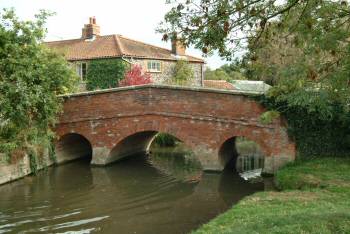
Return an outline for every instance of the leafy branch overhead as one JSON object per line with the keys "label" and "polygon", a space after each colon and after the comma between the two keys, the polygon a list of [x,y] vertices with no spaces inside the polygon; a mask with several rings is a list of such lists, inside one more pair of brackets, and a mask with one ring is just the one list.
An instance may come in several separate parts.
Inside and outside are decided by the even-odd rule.
{"label": "leafy branch overhead", "polygon": [[350,116],[350,10],[349,1],[337,0],[290,0],[280,1],[270,0],[172,0],[167,3],[173,6],[157,29],[162,35],[165,40],[175,36],[179,38],[187,45],[191,45],[202,50],[204,54],[210,54],[217,50],[221,57],[231,60],[240,57],[239,69],[248,80],[262,80],[273,86],[265,97],[263,103],[271,112],[266,113],[261,120],[269,120],[272,114],[281,113],[287,118],[291,134],[297,142],[299,152],[311,154],[322,153],[349,152]]}
{"label": "leafy branch overhead", "polygon": [[165,39],[174,34],[187,44],[191,44],[207,53],[218,50],[220,55],[228,59],[232,59],[237,51],[245,51],[243,58],[245,76],[249,79],[266,81],[275,86],[271,90],[270,95],[289,105],[306,108],[311,112],[319,111],[322,118],[332,118],[333,113],[330,104],[340,103],[344,108],[348,108],[349,98],[349,88],[350,46],[349,42],[350,28],[350,7],[346,1],[312,0],[266,1],[258,0],[176,0],[167,2],[174,6],[166,15],[158,30],[164,34]]}
{"label": "leafy branch overhead", "polygon": [[274,22],[278,22],[280,27],[286,26],[283,17],[298,10],[298,14],[293,16],[297,19],[293,25],[288,25],[290,31],[294,31],[300,29],[299,24],[306,28],[309,35],[319,32],[321,26],[323,31],[330,31],[343,25],[349,20],[349,15],[350,11],[346,1],[308,0],[269,1],[261,0],[168,0],[167,3],[173,6],[170,11],[166,14],[164,21],[159,25],[157,31],[164,34],[162,38],[166,40],[176,33],[186,45],[191,44],[202,50],[204,54],[210,53],[215,50],[219,51],[220,56],[230,59],[234,53],[247,47],[248,43],[251,45],[256,45],[260,38],[269,30],[269,26]]}

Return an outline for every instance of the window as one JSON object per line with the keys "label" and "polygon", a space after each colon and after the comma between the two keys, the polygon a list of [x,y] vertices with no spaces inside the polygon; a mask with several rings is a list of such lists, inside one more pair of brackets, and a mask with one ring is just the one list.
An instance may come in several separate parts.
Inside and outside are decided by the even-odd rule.
{"label": "window", "polygon": [[148,61],[147,66],[147,70],[150,72],[161,72],[161,62],[159,61]]}
{"label": "window", "polygon": [[87,63],[83,62],[79,63],[76,63],[76,70],[77,74],[81,79],[82,80],[84,81],[86,79],[87,69]]}

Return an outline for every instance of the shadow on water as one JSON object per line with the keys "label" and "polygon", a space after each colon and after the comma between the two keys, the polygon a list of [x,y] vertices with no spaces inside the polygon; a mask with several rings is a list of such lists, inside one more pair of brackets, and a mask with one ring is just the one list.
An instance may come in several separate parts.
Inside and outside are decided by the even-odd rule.
{"label": "shadow on water", "polygon": [[251,184],[245,181],[231,171],[225,171],[221,174],[203,173],[196,162],[191,159],[186,153],[165,152],[148,155],[139,155],[106,167],[89,167],[89,159],[77,161],[43,171],[34,177],[29,177],[0,187],[0,233],[16,233],[20,232],[49,233],[65,232],[88,233],[92,232],[113,233],[187,233],[226,210],[243,197],[252,193],[263,189],[263,184]]}

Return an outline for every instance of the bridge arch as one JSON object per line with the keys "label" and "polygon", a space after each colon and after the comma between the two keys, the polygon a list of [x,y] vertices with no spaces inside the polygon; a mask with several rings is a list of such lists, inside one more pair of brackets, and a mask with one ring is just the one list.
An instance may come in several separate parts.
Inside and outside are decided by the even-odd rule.
{"label": "bridge arch", "polygon": [[93,148],[90,142],[86,137],[81,134],[77,133],[68,133],[63,135],[56,141],[55,148],[56,157],[57,163],[62,163],[74,160],[85,157],[88,158],[92,158]]}
{"label": "bridge arch", "polygon": [[[246,170],[258,169],[263,168],[263,160],[268,156],[269,150],[267,146],[262,142],[258,139],[251,139],[250,137],[242,136],[232,136],[224,141],[220,146],[218,153],[218,157],[221,165],[225,168],[227,167],[236,169],[238,172],[242,172]],[[249,160],[253,160],[254,165],[248,167],[243,165],[245,159]]]}
{"label": "bridge arch", "polygon": [[185,145],[190,148],[184,140],[185,139],[180,137],[174,134],[169,131],[153,130],[142,130],[128,135],[125,137],[120,138],[120,140],[114,145],[110,151],[106,160],[106,163],[111,163],[125,158],[132,155],[142,153],[148,153],[151,145],[158,133],[165,133],[173,136]]}

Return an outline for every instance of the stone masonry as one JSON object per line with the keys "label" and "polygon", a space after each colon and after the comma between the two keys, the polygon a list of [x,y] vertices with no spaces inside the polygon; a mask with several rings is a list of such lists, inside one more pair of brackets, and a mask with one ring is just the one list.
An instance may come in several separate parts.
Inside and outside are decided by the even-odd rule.
{"label": "stone masonry", "polygon": [[[154,84],[171,84],[171,80],[174,76],[174,72],[176,64],[176,61],[158,60],[161,64],[161,72],[150,72],[151,77]],[[202,79],[205,79],[202,76],[203,63],[199,63],[189,62],[189,66],[192,68],[194,79],[190,82],[189,86],[202,86]],[[133,59],[133,63],[136,64],[141,65],[146,71],[148,59]]]}

